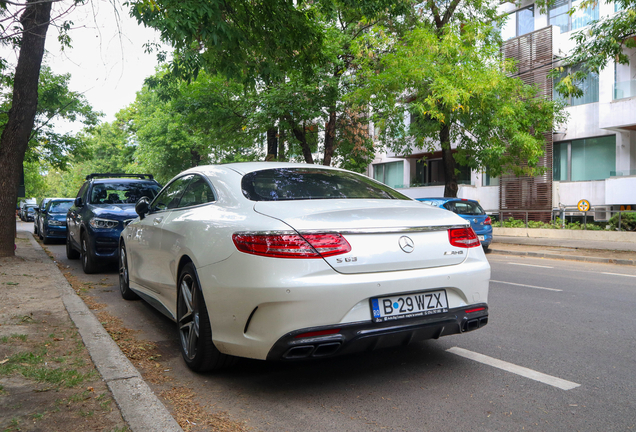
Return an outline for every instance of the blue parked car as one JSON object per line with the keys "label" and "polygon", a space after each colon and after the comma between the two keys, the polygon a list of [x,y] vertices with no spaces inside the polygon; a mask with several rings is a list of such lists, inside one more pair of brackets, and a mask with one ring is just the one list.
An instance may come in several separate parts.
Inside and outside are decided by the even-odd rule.
{"label": "blue parked car", "polygon": [[417,198],[418,201],[424,202],[430,205],[446,209],[452,211],[470,222],[471,226],[477,235],[485,251],[490,246],[493,237],[492,232],[492,223],[491,219],[485,212],[478,202],[474,200],[455,198]]}
{"label": "blue parked car", "polygon": [[70,198],[47,198],[46,204],[40,208],[38,217],[39,221],[39,235],[44,244],[48,244],[53,239],[65,239],[67,229],[66,216],[68,211],[72,205],[74,200]]}
{"label": "blue parked car", "polygon": [[135,205],[140,198],[147,197],[151,200],[157,195],[162,186],[149,174],[92,174],[88,175],[67,215],[66,255],[70,259],[81,258],[83,270],[86,274],[95,273],[98,269],[99,264],[117,261],[118,255],[119,237],[121,232],[126,225],[137,217]]}

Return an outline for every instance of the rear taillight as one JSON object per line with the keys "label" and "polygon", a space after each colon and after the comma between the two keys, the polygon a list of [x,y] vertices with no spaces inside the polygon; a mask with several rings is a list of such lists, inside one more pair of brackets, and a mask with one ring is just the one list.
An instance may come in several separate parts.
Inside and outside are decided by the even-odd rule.
{"label": "rear taillight", "polygon": [[295,234],[233,234],[233,240],[235,245],[239,251],[255,255],[279,258],[303,258],[307,259],[322,258],[347,253],[351,250],[350,244],[339,234],[328,233],[324,234],[310,234],[302,236]]}
{"label": "rear taillight", "polygon": [[483,224],[486,225],[492,225],[492,221],[490,217],[488,215],[487,217],[484,221]]}
{"label": "rear taillight", "polygon": [[468,227],[462,228],[453,228],[448,230],[450,243],[454,246],[462,248],[470,248],[479,246],[480,244],[479,240],[472,228]]}

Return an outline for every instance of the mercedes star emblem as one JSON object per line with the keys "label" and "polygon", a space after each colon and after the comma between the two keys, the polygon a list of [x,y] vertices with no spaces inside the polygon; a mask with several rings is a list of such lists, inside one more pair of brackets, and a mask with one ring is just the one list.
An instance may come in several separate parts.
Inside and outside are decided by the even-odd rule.
{"label": "mercedes star emblem", "polygon": [[414,249],[414,243],[412,239],[406,236],[402,236],[399,240],[399,245],[402,250],[406,253],[411,253]]}

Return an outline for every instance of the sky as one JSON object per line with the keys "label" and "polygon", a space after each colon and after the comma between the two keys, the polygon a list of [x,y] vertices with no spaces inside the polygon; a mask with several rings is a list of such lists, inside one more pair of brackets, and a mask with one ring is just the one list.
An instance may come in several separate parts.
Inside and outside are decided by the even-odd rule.
{"label": "sky", "polygon": [[[159,42],[158,32],[137,24],[136,20],[130,17],[127,9],[122,9],[121,3],[117,0],[118,17],[111,2],[103,0],[92,0],[85,5],[78,7],[69,15],[62,20],[74,21],[70,34],[72,48],[62,51],[57,38],[59,29],[50,25],[47,35],[45,63],[49,65],[56,74],[71,73],[70,88],[74,91],[83,93],[94,110],[103,112],[102,121],[113,121],[117,112],[134,101],[137,91],[141,90],[145,78],[153,74],[157,65],[156,54],[144,52],[144,44],[148,42]],[[54,3],[53,17],[61,12],[61,6],[66,2]]]}

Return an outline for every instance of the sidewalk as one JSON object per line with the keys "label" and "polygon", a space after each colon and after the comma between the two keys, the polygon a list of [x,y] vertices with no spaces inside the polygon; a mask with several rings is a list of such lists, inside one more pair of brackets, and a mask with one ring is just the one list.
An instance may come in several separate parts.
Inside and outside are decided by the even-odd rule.
{"label": "sidewalk", "polygon": [[636,265],[636,242],[608,242],[588,240],[573,240],[506,236],[496,235],[493,239],[490,249],[492,253],[547,258],[627,265]]}
{"label": "sidewalk", "polygon": [[[16,256],[12,258],[0,258],[0,413],[0,430],[27,430],[100,431],[104,430],[161,431],[182,431],[178,424],[144,381],[141,375],[121,351],[93,314],[70,286],[55,264],[28,232],[18,231]],[[113,398],[117,406],[109,403]]]}

